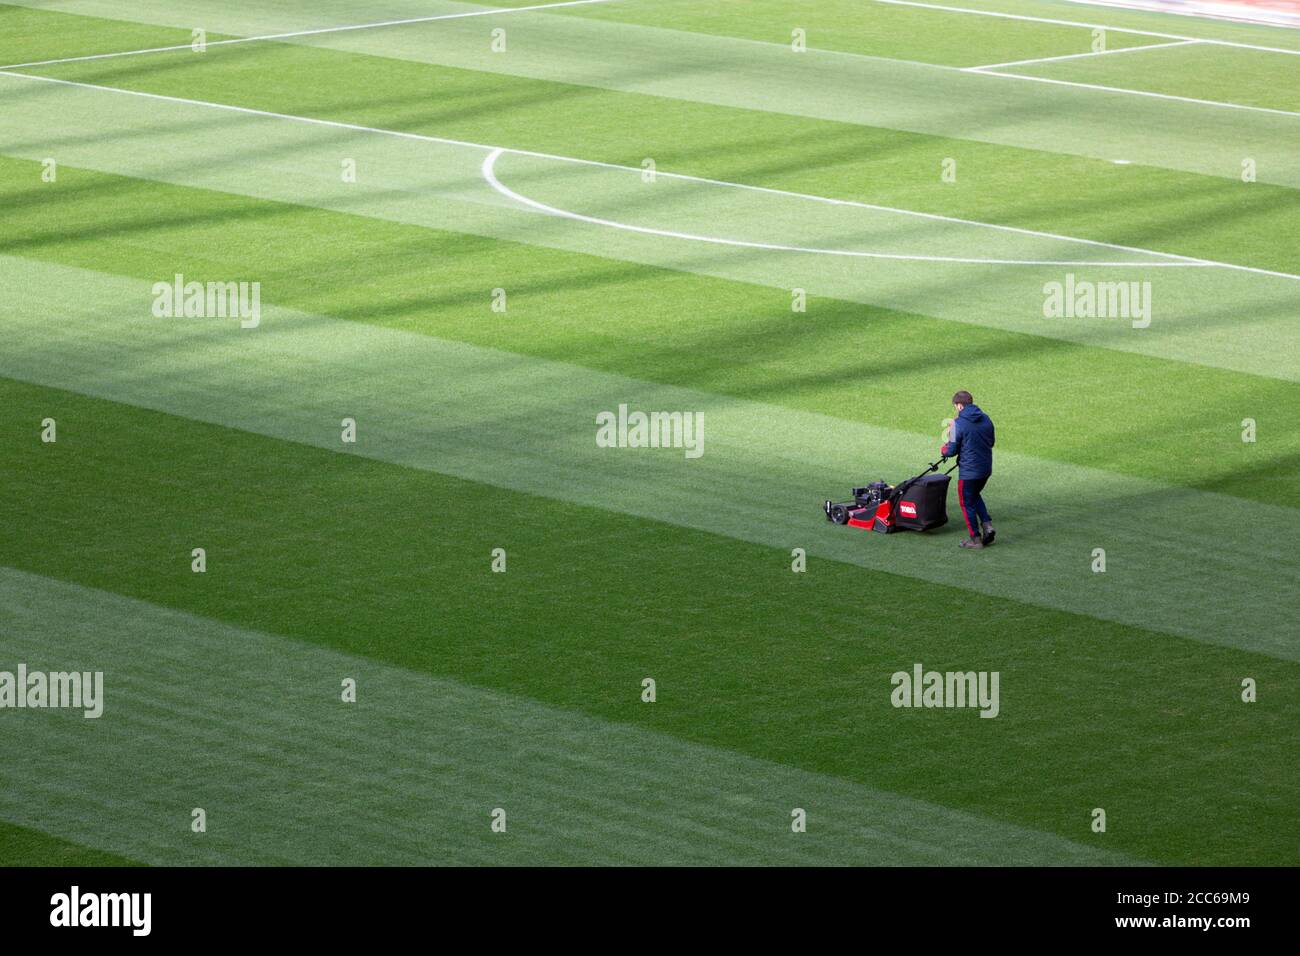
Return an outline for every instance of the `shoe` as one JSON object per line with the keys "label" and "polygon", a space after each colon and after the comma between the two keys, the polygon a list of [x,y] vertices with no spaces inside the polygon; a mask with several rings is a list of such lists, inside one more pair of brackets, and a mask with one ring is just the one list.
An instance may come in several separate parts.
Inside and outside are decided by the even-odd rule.
{"label": "shoe", "polygon": [[959,547],[975,549],[981,549],[985,547],[984,542],[978,537],[970,537],[959,542]]}
{"label": "shoe", "polygon": [[984,525],[982,529],[982,542],[984,546],[990,546],[994,541],[996,533],[991,523]]}

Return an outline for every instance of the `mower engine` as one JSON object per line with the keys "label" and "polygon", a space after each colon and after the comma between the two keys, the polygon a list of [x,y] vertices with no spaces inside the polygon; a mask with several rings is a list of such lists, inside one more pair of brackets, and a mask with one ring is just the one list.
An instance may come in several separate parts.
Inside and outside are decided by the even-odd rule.
{"label": "mower engine", "polygon": [[854,502],[838,503],[828,500],[823,504],[827,519],[836,524],[862,526],[862,522],[872,520],[876,511],[889,500],[894,488],[885,481],[879,481],[867,486],[852,489]]}
{"label": "mower engine", "polygon": [[860,507],[867,507],[874,508],[888,499],[894,490],[893,486],[882,480],[862,488],[854,488],[852,492],[856,504]]}

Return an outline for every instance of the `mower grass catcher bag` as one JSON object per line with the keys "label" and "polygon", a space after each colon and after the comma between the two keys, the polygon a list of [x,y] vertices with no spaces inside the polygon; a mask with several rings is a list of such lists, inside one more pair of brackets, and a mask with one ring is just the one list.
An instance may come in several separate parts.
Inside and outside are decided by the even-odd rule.
{"label": "mower grass catcher bag", "polygon": [[901,529],[923,531],[947,524],[946,499],[950,481],[949,472],[936,473],[944,458],[921,474],[894,487],[882,481],[860,488],[853,488],[854,502],[838,503],[826,500],[823,507],[827,520],[837,524],[870,529],[882,533],[889,533]]}

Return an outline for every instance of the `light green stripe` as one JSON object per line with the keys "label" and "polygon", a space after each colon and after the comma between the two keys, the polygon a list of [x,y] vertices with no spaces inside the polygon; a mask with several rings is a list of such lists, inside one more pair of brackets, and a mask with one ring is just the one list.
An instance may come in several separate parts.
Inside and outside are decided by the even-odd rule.
{"label": "light green stripe", "polygon": [[[105,709],[97,721],[64,711],[13,711],[2,714],[0,735],[7,757],[0,769],[0,817],[154,864],[814,864],[1114,864],[1134,861],[1088,845],[1087,808],[1080,808],[1080,844],[827,777],[337,653],[7,568],[0,570],[0,668],[103,670]],[[496,807],[506,808],[507,833],[491,834],[488,815]],[[208,811],[208,832],[196,835],[189,827],[193,807]],[[794,806],[809,812],[808,833],[789,831]],[[358,703],[340,702],[342,679],[357,680]],[[672,688],[665,686],[655,707],[673,707]]]}
{"label": "light green stripe", "polygon": [[[780,548],[806,547],[810,554],[1288,659],[1299,660],[1300,608],[1280,596],[1294,592],[1300,565],[1293,543],[1300,538],[1300,512],[1001,451],[987,497],[1005,543],[981,555],[957,554],[955,525],[942,535],[877,536],[829,526],[820,515],[820,502],[868,479],[901,480],[935,455],[939,441],[794,410],[645,382],[568,365],[332,318],[269,308],[257,330],[240,330],[233,320],[153,319],[150,284],[61,266],[7,258],[0,269],[0,324],[6,335],[0,375],[259,433],[497,485],[671,522]],[[624,402],[643,410],[703,412],[704,457],[688,461],[681,450],[597,448],[595,416]],[[358,445],[342,446],[338,426],[345,415],[358,419]],[[1107,573],[1090,571],[1094,548],[1107,550]]]}

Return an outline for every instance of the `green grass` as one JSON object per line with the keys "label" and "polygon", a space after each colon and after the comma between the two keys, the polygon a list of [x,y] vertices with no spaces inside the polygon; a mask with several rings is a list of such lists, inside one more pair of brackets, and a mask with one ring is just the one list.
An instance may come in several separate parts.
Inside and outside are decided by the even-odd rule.
{"label": "green grass", "polygon": [[[0,119],[0,254],[101,272],[82,303],[66,289],[14,288],[0,310],[13,378],[0,378],[1,566],[118,595],[270,636],[295,681],[326,651],[467,688],[465,724],[491,726],[493,693],[609,727],[611,788],[599,795],[612,819],[656,818],[681,844],[691,827],[634,782],[646,771],[626,732],[649,732],[774,768],[892,794],[1153,863],[1294,864],[1298,666],[1224,640],[1222,621],[1162,620],[1178,590],[1221,571],[1279,581],[1293,565],[1250,551],[1239,528],[1205,527],[1208,501],[1252,527],[1300,508],[1297,382],[1130,352],[814,294],[805,314],[791,314],[788,288],[720,277],[704,256],[648,265],[616,243],[579,252],[556,247],[554,219],[492,239],[470,222],[397,223],[376,198],[335,212],[313,206],[317,153],[302,153],[300,204],[164,182],[203,174],[202,162],[254,169],[275,148],[231,138],[230,115],[186,114],[203,158],[158,156],[150,179],[96,172],[94,155],[133,131],[62,126],[60,88],[21,86],[13,111]],[[636,166],[651,155],[662,169],[1298,273],[1295,189],[1175,169],[1199,134],[1233,143],[1232,128],[1118,131],[1154,137],[1151,163],[1116,167],[1067,137],[1080,114],[1024,116],[1020,100],[980,104],[987,127],[1015,126],[1032,149],[798,114],[720,105],[642,77],[598,77],[599,86],[402,59],[421,36],[446,44],[460,25],[341,38],[371,52],[264,43],[41,68],[59,78]],[[816,420],[831,436],[843,421],[889,432],[895,445],[937,437],[953,388],[970,388],[998,422],[1003,461],[1033,463],[1048,479],[998,472],[1013,503],[994,553],[958,556],[943,537],[857,539],[898,559],[886,572],[813,554],[807,574],[791,574],[789,548],[768,547],[792,502],[758,502],[752,541],[701,530],[721,471],[690,481],[602,466],[558,489],[568,431],[557,423],[505,448],[514,428],[569,414],[560,385],[526,389],[560,368],[576,395],[597,394],[596,373],[766,406],[773,427]],[[272,305],[330,319],[340,342],[371,325],[515,356],[517,379],[481,353],[436,366],[431,350],[353,356],[379,394],[353,398],[394,418],[361,427],[446,438],[402,457],[391,443],[372,459],[299,443],[321,400],[350,394],[325,335],[284,379],[304,386],[268,418],[213,398],[213,414],[195,404],[224,378],[234,395],[291,351],[248,355],[248,378],[228,343],[165,337],[144,363],[125,340],[138,320],[111,276],[151,282],[176,274],[261,281]],[[574,8],[554,22],[603,26],[674,63],[674,36],[786,43],[797,25],[813,47],[950,66],[1074,52],[1088,30],[851,2],[703,4],[674,1]],[[1069,592],[1043,594],[986,584],[1049,540],[1086,554],[1068,499],[1089,500],[1081,466],[1108,488],[1126,477],[1160,482],[1165,526],[1148,528],[1153,550],[1120,550],[1101,586],[1120,588],[1121,624]],[[1041,67],[1042,74],[1294,109],[1275,60],[1175,49]],[[139,798],[131,786],[100,793],[72,779],[58,808],[34,801],[0,822],[0,863],[116,865],[171,858],[121,834],[137,816],[70,822],[66,808]],[[215,724],[186,724],[193,746],[151,735],[145,722],[38,725],[24,754],[33,769],[71,749],[96,755],[88,779],[112,778],[111,753],[143,753],[171,799],[235,752],[202,746],[221,726],[221,700],[205,700]],[[12,62],[188,42],[188,31],[0,5],[0,61]],[[888,677],[912,666],[1002,672],[1002,715],[892,709]],[[287,766],[313,767],[327,727],[287,709],[274,717],[292,729],[275,761],[250,740],[247,798],[277,797]],[[302,828],[283,844],[219,829],[207,846],[222,860],[289,858],[292,841],[332,863],[350,859],[338,834]],[[393,847],[440,809],[475,820],[452,789],[443,808],[379,787],[383,827]],[[401,710],[366,715],[387,784],[415,772]],[[757,489],[780,488],[799,436],[762,435],[726,463],[778,449],[753,475]],[[1246,319],[1285,332],[1288,312],[1240,316],[1226,291],[1202,303],[1218,332]],[[1143,526],[1144,501],[1126,497],[1095,517],[1097,538]],[[485,383],[434,380],[448,368],[498,378],[493,401],[469,410],[445,397]],[[174,686],[118,682],[137,714],[177,707]],[[0,668],[11,663],[5,627],[45,628],[42,653],[58,658],[60,630],[0,610]],[[1256,621],[1289,622],[1288,597],[1246,590],[1224,606],[1260,601]],[[369,791],[374,764],[341,762],[335,786]],[[1125,561],[1166,560],[1177,541],[1191,544],[1164,582]],[[545,720],[516,744],[547,773]],[[519,55],[546,58],[546,32],[512,31]],[[699,753],[655,771],[677,785],[700,773]],[[1186,30],[1259,42],[1270,32],[1195,23]],[[1091,20],[1072,5],[1015,3],[1005,9]],[[925,562],[961,560],[971,575],[937,583]],[[1164,18],[1105,10],[1105,20],[1159,30]],[[41,183],[38,156],[89,158],[61,164],[57,184]],[[593,196],[631,216],[645,197]],[[509,286],[509,316],[489,310],[491,289]],[[33,103],[45,102],[49,134],[31,135]],[[807,537],[828,534],[810,495]],[[939,180],[941,159],[959,157],[958,183]],[[644,676],[659,682],[654,707],[636,696]],[[58,443],[38,442],[43,418],[58,419]],[[209,572],[189,572],[194,546],[207,548]],[[1108,833],[1089,832],[1092,808],[1107,809]],[[487,217],[481,196],[446,209]],[[1258,704],[1239,700],[1245,677],[1259,682]],[[488,570],[495,547],[509,553],[507,574]],[[479,470],[454,459],[479,441]],[[1259,442],[1240,441],[1245,417],[1257,420]],[[664,489],[694,498],[642,505]],[[549,861],[572,860],[552,834]],[[426,374],[428,395],[401,391]],[[31,329],[48,320],[48,352]],[[309,378],[340,374],[333,392]],[[237,341],[257,350],[264,329]],[[1150,39],[1111,34],[1111,46]],[[463,754],[467,777],[484,768]]]}
{"label": "green grass", "polygon": [[[1295,720],[1296,666],[1116,625],[826,562],[792,575],[786,552],[280,442],[5,381],[4,468],[18,479],[0,522],[0,550],[21,568],[470,683],[972,811],[1086,842],[1087,810],[1104,805],[1115,824],[1106,847],[1141,858],[1177,863],[1285,862],[1291,853],[1271,836],[1287,823],[1287,725]],[[917,661],[938,669],[1001,669],[1004,714],[992,722],[970,713],[897,712],[888,706],[888,675]],[[630,692],[646,674],[656,676],[665,702],[648,709]],[[62,423],[58,445],[41,446],[30,425],[48,414]],[[1247,706],[1236,699],[1242,675],[1268,687],[1267,701]],[[210,567],[202,577],[189,572],[189,548],[202,541]],[[488,571],[492,548],[507,548],[507,574]],[[37,499],[60,504],[35,513],[14,503]],[[86,473],[96,475],[95,495],[79,494]]]}
{"label": "green grass", "polygon": [[[1027,58],[1085,52],[1091,49],[1092,33],[1087,28],[980,17],[963,18],[960,30],[954,30],[951,13],[862,2],[858,0],[826,0],[794,9],[778,0],[749,0],[738,17],[734,4],[700,4],[685,0],[669,0],[656,3],[612,3],[568,10],[566,15],[750,39],[769,43],[790,44],[792,29],[803,29],[808,48],[965,67]],[[1108,35],[1108,48],[1116,49],[1159,41],[1119,32]]]}
{"label": "green grass", "polygon": [[[810,118],[739,109],[335,51],[267,44],[214,48],[200,58],[188,53],[164,54],[147,64],[135,58],[41,68],[42,75],[299,115],[637,166],[649,155],[664,170],[886,205],[1300,274],[1300,253],[1272,237],[1287,233],[1298,209],[1295,191],[1257,181],[1244,190],[1235,162],[1226,179],[1150,167],[1121,167],[1091,159]],[[945,157],[956,157],[960,172],[956,183],[944,183],[938,173]],[[608,122],[624,108],[636,113],[635,125]]]}
{"label": "green grass", "polygon": [[[1094,34],[1087,28],[845,0],[824,1],[796,12],[777,0],[749,2],[740,18],[726,5],[703,5],[687,0],[671,0],[654,4],[615,3],[570,9],[568,15],[788,44],[792,28],[803,28],[809,48],[965,67],[1093,52]],[[1206,46],[1008,68],[1013,72],[1294,111],[1300,108],[1293,82],[1294,68],[1291,56],[1215,46]],[[1285,30],[1242,36],[1230,24],[1186,18],[1152,19],[1135,28],[1170,34],[1214,37],[1237,42],[1295,48]],[[1030,3],[1017,12],[1030,16],[1124,27],[1125,11],[1069,6],[1051,11]],[[1104,32],[1106,51],[1174,42],[1167,38],[1115,31]]]}
{"label": "green grass", "polygon": [[0,6],[0,64],[31,62],[191,43],[191,31],[41,10],[29,9],[4,4]]}
{"label": "green grass", "polygon": [[0,820],[0,866],[79,867],[106,867],[135,866],[140,864],[123,857],[88,847],[41,832]]}
{"label": "green grass", "polygon": [[[814,297],[806,315],[791,315],[788,293],[700,276],[622,264],[611,260],[293,206],[64,168],[53,206],[37,164],[0,160],[0,195],[10,210],[0,251],[151,281],[174,274],[260,277],[279,305],[563,361],[663,384],[678,385],[935,436],[951,381],[963,381],[998,417],[1007,446],[1045,457],[1276,504],[1300,505],[1300,435],[1285,427],[1284,410],[1300,403],[1300,385]],[[509,275],[511,321],[488,320],[489,290]],[[1269,440],[1251,445],[1240,441],[1240,421],[1250,415]],[[1184,454],[1189,444],[1216,451],[1212,458]],[[869,328],[870,349],[862,349],[863,328]],[[1188,415],[1188,396],[1195,396],[1196,413]]]}
{"label": "green grass", "polygon": [[[1233,103],[1294,112],[1300,111],[1300,94],[1293,81],[1296,56],[1204,45],[1154,50],[1126,56],[1092,58],[1053,63],[1034,64],[1012,68],[1016,72],[1062,80],[1147,90],[1168,95],[1207,99],[1226,98]],[[1258,69],[1261,57],[1272,68]]]}

